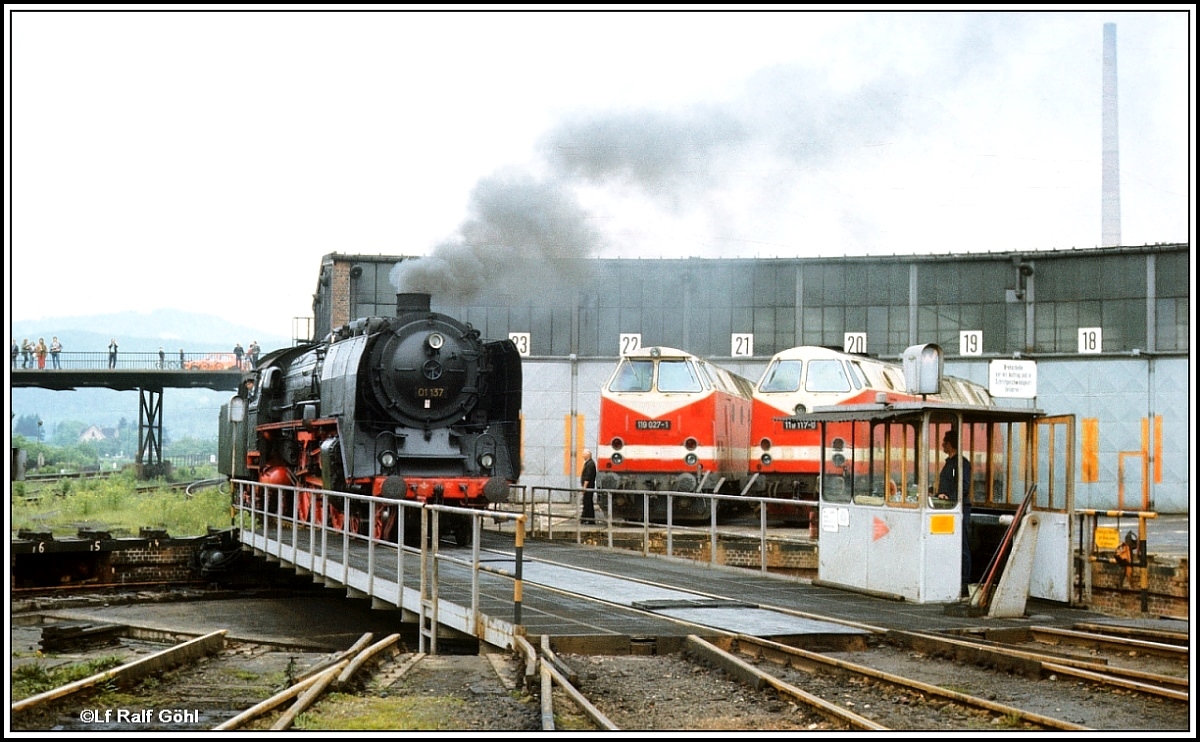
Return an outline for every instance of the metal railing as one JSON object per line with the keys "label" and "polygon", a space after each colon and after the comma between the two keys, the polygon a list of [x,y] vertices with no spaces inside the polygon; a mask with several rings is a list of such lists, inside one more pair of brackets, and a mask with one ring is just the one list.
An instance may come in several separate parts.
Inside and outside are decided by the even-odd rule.
{"label": "metal railing", "polygon": [[[381,499],[348,493],[235,480],[233,525],[243,533],[242,543],[259,542],[267,555],[369,595],[373,598],[420,615],[420,651],[436,653],[441,587],[440,571],[447,565],[456,565],[470,570],[469,619],[454,628],[499,646],[510,646],[513,633],[522,633],[522,596],[523,546],[526,531],[523,514]],[[513,581],[511,628],[505,627],[499,616],[494,621],[480,610],[480,579],[484,574]],[[515,566],[512,571],[494,567],[480,555],[480,536],[486,521],[495,525],[498,532],[512,534]],[[468,517],[471,523],[470,556],[465,558],[462,551],[445,552],[440,549],[443,516]],[[384,508],[395,508],[396,542],[374,530]],[[366,566],[362,574],[352,574],[349,556],[352,547],[366,546]],[[406,521],[415,518],[420,522],[418,545],[405,545]],[[395,586],[376,577],[385,559],[395,565]],[[405,587],[405,579],[415,572],[420,578],[417,592]],[[355,511],[367,513],[363,520],[345,516]],[[332,517],[333,505],[343,517]],[[307,496],[308,506],[299,505]]]}
{"label": "metal railing", "polygon": [[[758,571],[768,572],[772,546],[810,544],[816,539],[814,529],[781,529],[778,523],[771,523],[770,510],[780,508],[816,508],[817,502],[707,493],[636,490],[593,490],[597,522],[593,527],[582,522],[582,489],[536,486],[510,488],[510,502],[496,506],[501,510],[519,511],[523,514],[531,537],[553,540],[564,536],[583,544],[587,532],[600,528],[605,547],[631,549],[630,541],[637,539],[636,550],[648,557],[653,550],[652,543],[661,539],[665,556],[677,557],[676,540],[686,538],[693,545],[701,534],[708,545],[706,553],[711,564],[719,564],[720,543],[736,542],[743,547],[756,542]],[[676,521],[676,500],[704,500],[705,520]],[[615,498],[640,497],[642,513],[640,520],[613,516]],[[651,498],[658,498],[665,509],[661,520],[651,517]]]}
{"label": "metal railing", "polygon": [[60,353],[57,362],[50,353],[45,356],[44,367],[39,368],[37,358],[32,356],[27,362],[19,353],[12,362],[11,369],[18,370],[48,371],[61,370],[226,370],[250,370],[253,366],[244,358],[239,369],[234,354],[228,351],[166,352],[161,359],[157,352],[131,352],[119,351],[113,361],[107,351],[65,351]]}

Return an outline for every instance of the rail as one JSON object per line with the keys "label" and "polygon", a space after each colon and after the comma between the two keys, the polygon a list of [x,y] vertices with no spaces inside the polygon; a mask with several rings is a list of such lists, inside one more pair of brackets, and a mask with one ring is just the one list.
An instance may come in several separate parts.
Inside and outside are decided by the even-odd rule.
{"label": "rail", "polygon": [[[523,545],[526,531],[524,514],[383,499],[343,492],[234,480],[234,526],[267,546],[265,553],[284,562],[294,558],[293,566],[368,594],[374,599],[420,614],[420,652],[436,653],[442,602],[440,572],[449,566],[470,570],[469,605],[459,630],[498,646],[510,646],[513,635],[523,633],[522,598]],[[512,581],[511,621],[482,612],[483,576]],[[512,535],[513,569],[494,566],[495,553],[484,558],[479,545],[485,521],[497,526],[496,531]],[[441,541],[452,529],[442,529],[443,517],[469,517],[471,532],[469,557],[462,550],[442,551]],[[390,540],[370,526],[381,520],[382,508],[399,508],[395,513],[398,542]],[[417,546],[403,543],[408,519],[419,518],[420,536]],[[360,574],[351,575],[351,551],[361,554],[365,549],[365,565]],[[395,570],[395,587],[380,575],[383,567]],[[342,513],[365,513],[365,517],[335,517],[332,505]],[[418,590],[406,587],[406,578],[416,578]],[[498,594],[493,584],[488,589],[488,596]],[[291,502],[302,504],[292,509]]]}
{"label": "rail", "polygon": [[111,682],[117,684],[128,684],[145,677],[161,674],[179,664],[192,661],[200,657],[216,653],[224,647],[227,631],[219,630],[190,640],[171,648],[129,662],[120,666],[16,702],[11,705],[11,713],[16,713],[32,709],[51,701],[61,699]]}

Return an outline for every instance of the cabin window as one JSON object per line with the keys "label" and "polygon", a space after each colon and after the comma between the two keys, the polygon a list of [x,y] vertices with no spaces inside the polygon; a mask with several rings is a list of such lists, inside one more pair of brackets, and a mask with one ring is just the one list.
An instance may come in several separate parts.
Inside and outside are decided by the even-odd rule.
{"label": "cabin window", "polygon": [[851,387],[841,360],[830,360],[815,360],[809,362],[805,389],[810,392],[848,392]]}
{"label": "cabin window", "polygon": [[651,389],[653,370],[653,363],[648,360],[635,360],[623,359],[609,387],[611,392],[647,392]]}
{"label": "cabin window", "polygon": [[861,367],[858,362],[850,362],[849,366],[851,378],[854,385],[855,389],[862,389],[866,384],[865,375]]}
{"label": "cabin window", "polygon": [[702,388],[699,378],[693,365],[687,361],[664,361],[659,361],[658,382],[658,391],[666,393],[671,392],[699,392]]}
{"label": "cabin window", "polygon": [[800,360],[782,360],[774,362],[768,370],[760,387],[760,392],[794,392],[799,390],[802,364]]}

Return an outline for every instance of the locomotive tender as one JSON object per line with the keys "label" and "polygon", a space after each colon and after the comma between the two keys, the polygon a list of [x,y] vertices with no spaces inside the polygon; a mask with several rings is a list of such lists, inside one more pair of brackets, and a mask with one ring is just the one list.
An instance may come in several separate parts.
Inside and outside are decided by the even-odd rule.
{"label": "locomotive tender", "polygon": [[[230,477],[274,485],[352,493],[392,501],[402,500],[475,508],[507,499],[509,486],[519,478],[522,380],[520,355],[511,340],[487,341],[469,324],[430,310],[429,294],[397,294],[396,317],[360,317],[321,341],[265,354],[253,372],[248,374],[237,397],[221,409],[219,470]],[[348,519],[352,531],[395,541],[398,507],[376,506],[375,523],[368,523],[368,510],[357,500],[345,514],[337,497],[322,505],[320,495],[301,490],[283,508],[303,523],[319,517],[338,528]],[[469,543],[471,532],[469,518],[452,518],[449,528],[461,546]],[[244,421],[229,413],[238,406],[245,410]],[[406,530],[420,520],[407,517]]]}

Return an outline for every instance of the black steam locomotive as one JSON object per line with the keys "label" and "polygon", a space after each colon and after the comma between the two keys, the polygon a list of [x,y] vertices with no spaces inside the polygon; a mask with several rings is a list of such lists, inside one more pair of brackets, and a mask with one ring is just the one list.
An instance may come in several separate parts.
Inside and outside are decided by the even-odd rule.
{"label": "black steam locomotive", "polygon": [[[220,429],[220,473],[267,484],[328,490],[382,498],[478,508],[507,498],[509,486],[520,474],[521,359],[511,340],[484,341],[472,326],[431,310],[429,294],[398,294],[396,316],[361,318],[343,327],[321,342],[279,350],[263,356],[235,399],[222,409]],[[301,522],[320,518],[340,529],[348,518],[351,531],[396,540],[397,507],[377,506],[373,524],[361,499],[344,512],[334,496],[322,505],[320,496],[301,492],[286,505]],[[468,518],[453,519],[448,528],[443,517],[441,531],[450,531],[461,546],[469,543],[471,531]],[[229,413],[243,406],[244,416]],[[420,520],[408,517],[406,527]]]}

